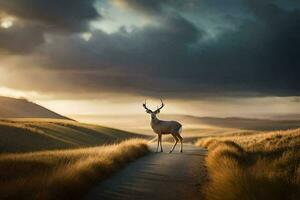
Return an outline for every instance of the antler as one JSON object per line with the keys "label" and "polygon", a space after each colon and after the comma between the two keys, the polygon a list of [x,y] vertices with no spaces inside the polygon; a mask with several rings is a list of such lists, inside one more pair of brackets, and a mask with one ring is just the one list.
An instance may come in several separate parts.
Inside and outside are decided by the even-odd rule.
{"label": "antler", "polygon": [[145,102],[143,105],[143,106],[146,110],[148,112],[152,112],[148,107],[147,109],[146,103],[146,99]]}
{"label": "antler", "polygon": [[164,106],[164,104],[161,98],[160,97],[161,105],[159,108],[156,108],[158,109],[153,112],[155,113],[159,113],[160,111]]}

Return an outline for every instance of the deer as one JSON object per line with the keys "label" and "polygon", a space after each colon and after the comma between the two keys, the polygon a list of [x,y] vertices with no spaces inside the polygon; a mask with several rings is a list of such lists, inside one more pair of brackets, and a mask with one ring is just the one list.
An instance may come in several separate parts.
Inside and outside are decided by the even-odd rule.
{"label": "deer", "polygon": [[164,121],[157,118],[157,114],[159,114],[161,109],[165,106],[162,100],[160,98],[161,104],[160,108],[159,106],[155,111],[153,111],[147,107],[146,100],[143,106],[146,111],[146,113],[151,114],[151,121],[150,125],[153,130],[155,134],[156,133],[158,138],[157,141],[157,145],[156,152],[158,152],[159,146],[160,144],[160,152],[163,152],[162,143],[162,135],[166,135],[171,134],[175,140],[174,144],[169,153],[172,153],[174,149],[178,142],[179,140],[181,144],[180,148],[180,152],[182,153],[183,139],[180,134],[182,131],[182,126],[179,122],[175,121]]}

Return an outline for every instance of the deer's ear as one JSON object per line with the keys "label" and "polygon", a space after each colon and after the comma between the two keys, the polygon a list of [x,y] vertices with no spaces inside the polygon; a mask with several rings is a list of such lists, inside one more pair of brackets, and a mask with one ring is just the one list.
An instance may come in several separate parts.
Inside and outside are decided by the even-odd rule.
{"label": "deer's ear", "polygon": [[161,113],[160,112],[160,110],[158,110],[154,113],[157,114]]}
{"label": "deer's ear", "polygon": [[146,110],[146,113],[150,114],[152,113],[148,110]]}

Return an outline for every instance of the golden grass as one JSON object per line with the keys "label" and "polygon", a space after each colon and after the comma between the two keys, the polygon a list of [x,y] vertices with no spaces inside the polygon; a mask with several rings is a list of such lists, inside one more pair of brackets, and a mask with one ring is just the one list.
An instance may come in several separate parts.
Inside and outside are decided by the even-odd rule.
{"label": "golden grass", "polygon": [[204,190],[204,194],[208,200],[252,200],[269,199],[276,200],[289,199],[293,200],[300,199],[300,129],[284,131],[263,132],[255,134],[244,135],[236,135],[220,137],[212,137],[201,139],[195,144],[207,148],[209,152],[207,158],[206,157],[209,180]]}
{"label": "golden grass", "polygon": [[0,152],[15,153],[22,153],[26,152],[50,150],[65,149],[89,147],[98,145],[118,142],[132,138],[146,138],[145,136],[121,130],[95,125],[86,124],[68,120],[46,119],[0,119]]}
{"label": "golden grass", "polygon": [[31,153],[15,154],[2,154],[0,157],[0,199],[76,199],[80,199],[85,192],[95,183],[102,180],[127,163],[147,153],[148,149],[146,141],[139,139],[130,139],[119,144],[72,150],[65,150],[47,151]]}

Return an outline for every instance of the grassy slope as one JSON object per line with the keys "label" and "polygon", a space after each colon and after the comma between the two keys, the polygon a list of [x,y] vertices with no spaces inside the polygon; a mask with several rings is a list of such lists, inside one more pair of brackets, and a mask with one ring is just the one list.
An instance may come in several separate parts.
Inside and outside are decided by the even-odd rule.
{"label": "grassy slope", "polygon": [[40,119],[2,119],[0,122],[0,152],[26,152],[43,150],[60,149],[84,147],[111,143],[131,138],[141,137],[142,138],[145,136],[124,131],[105,127],[80,123],[68,120]]}
{"label": "grassy slope", "polygon": [[119,144],[104,146],[71,150],[61,150],[19,154],[4,154],[0,156],[0,199],[28,199],[32,200],[37,199],[49,200],[68,199],[80,199],[93,184],[105,178],[124,165],[128,162],[148,153],[148,148],[144,140],[136,139],[132,139]]}
{"label": "grassy slope", "polygon": [[271,199],[275,200],[286,199],[300,199],[300,128],[294,130],[254,133],[243,135],[235,135],[219,137],[211,137],[202,139],[197,142],[197,146],[202,146],[208,148],[209,152],[207,159],[207,166],[210,180],[204,190],[204,194],[208,200],[235,200],[242,199],[246,200],[257,199]]}

